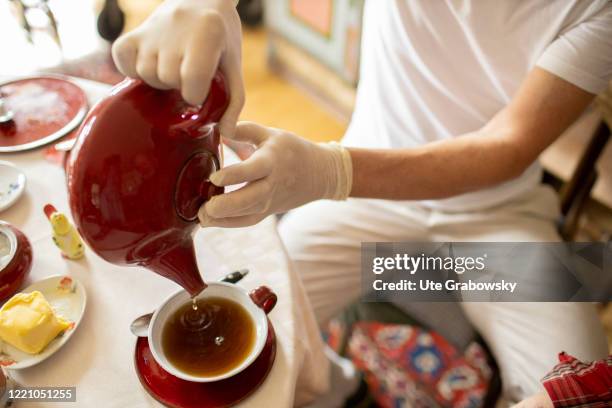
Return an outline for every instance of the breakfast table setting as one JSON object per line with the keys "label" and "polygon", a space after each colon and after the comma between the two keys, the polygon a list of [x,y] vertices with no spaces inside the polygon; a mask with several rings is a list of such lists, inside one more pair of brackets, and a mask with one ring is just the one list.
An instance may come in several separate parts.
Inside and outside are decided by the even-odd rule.
{"label": "breakfast table setting", "polygon": [[[0,202],[0,220],[25,236],[31,249],[31,266],[14,291],[20,295],[33,290],[45,291],[45,285],[68,285],[67,293],[74,295],[73,315],[65,316],[69,328],[37,355],[6,360],[7,348],[3,343],[0,365],[17,388],[73,388],[76,399],[57,402],[53,406],[158,407],[289,407],[301,404],[320,391],[326,377],[322,338],[301,282],[291,264],[276,230],[277,218],[271,217],[252,227],[237,229],[198,228],[196,218],[188,218],[195,225],[181,237],[192,237],[199,274],[209,287],[202,291],[238,298],[254,319],[256,331],[255,349],[241,368],[203,382],[172,368],[161,354],[161,346],[150,343],[155,336],[164,308],[179,296],[184,304],[195,283],[182,281],[165,261],[154,267],[138,258],[148,256],[154,241],[148,241],[132,251],[119,263],[116,254],[126,245],[107,241],[97,247],[93,246],[102,228],[92,220],[92,215],[71,212],[91,203],[79,183],[97,177],[113,180],[114,171],[129,172],[120,166],[82,180],[76,171],[68,176],[73,180],[69,191],[63,155],[92,150],[84,143],[80,143],[81,135],[100,125],[109,109],[104,105],[92,114],[85,114],[101,100],[125,91],[126,85],[119,85],[112,91],[109,85],[77,78],[57,77],[81,89],[86,99],[75,110],[72,134],[79,137],[75,151],[66,153],[53,147],[65,140],[59,137],[25,149],[0,153],[0,183],[14,179],[5,208]],[[168,208],[147,196],[137,197],[153,216],[144,220],[153,226]],[[190,158],[176,184],[187,183],[209,162]],[[135,319],[156,311],[142,338],[132,334],[131,326]],[[234,271],[249,271],[238,283],[216,283]],[[46,407],[49,400],[14,400],[15,406]],[[75,227],[66,242],[58,233],[60,226],[71,229],[74,223],[84,239],[82,243]],[[184,221],[195,204],[187,199],[185,206],[178,205],[177,211]],[[121,209],[102,203],[102,215]],[[134,155],[133,160],[143,172],[152,171]],[[0,88],[13,81],[17,78],[0,76]],[[226,147],[224,164],[236,159]],[[81,173],[87,174],[86,164],[80,164]],[[182,199],[178,192],[174,202]]]}

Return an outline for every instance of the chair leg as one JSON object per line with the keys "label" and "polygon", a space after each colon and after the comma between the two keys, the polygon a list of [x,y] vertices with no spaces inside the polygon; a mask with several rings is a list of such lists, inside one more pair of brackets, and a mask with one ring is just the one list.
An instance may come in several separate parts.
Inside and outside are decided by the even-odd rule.
{"label": "chair leg", "polygon": [[573,241],[577,232],[580,220],[580,217],[589,198],[592,189],[597,179],[597,175],[596,171],[592,171],[583,182],[580,189],[576,191],[572,202],[563,218],[560,230],[560,234],[565,241]]}
{"label": "chair leg", "polygon": [[580,216],[589,197],[597,178],[596,164],[610,138],[610,129],[603,120],[596,129],[587,146],[584,153],[577,166],[571,179],[564,186],[560,192],[561,211],[562,216],[559,222],[559,231],[564,239],[568,241],[572,240],[577,232]]}
{"label": "chair leg", "polygon": [[590,177],[590,173],[594,171],[595,165],[606,145],[610,137],[610,130],[606,123],[602,121],[595,131],[585,150],[582,157],[577,166],[571,179],[561,190],[561,212],[566,215],[570,208],[573,204],[577,195],[583,187],[584,181]]}
{"label": "chair leg", "polygon": [[28,42],[33,43],[32,33],[32,29],[26,17],[26,7],[22,0],[14,1],[17,17],[21,26],[25,31]]}
{"label": "chair leg", "polygon": [[49,20],[51,27],[53,37],[55,41],[60,49],[62,48],[62,44],[60,38],[58,28],[57,21],[53,12],[48,5],[49,4],[45,1],[42,5],[43,9]]}

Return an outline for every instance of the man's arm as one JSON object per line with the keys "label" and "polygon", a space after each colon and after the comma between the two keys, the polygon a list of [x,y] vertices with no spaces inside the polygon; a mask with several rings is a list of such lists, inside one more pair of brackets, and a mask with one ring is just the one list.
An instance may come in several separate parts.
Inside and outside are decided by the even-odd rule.
{"label": "man's arm", "polygon": [[268,215],[286,211],[317,199],[344,199],[348,196],[406,200],[435,199],[448,197],[492,186],[519,176],[582,112],[593,99],[593,95],[546,71],[536,68],[528,76],[510,104],[481,129],[451,140],[437,142],[416,148],[392,150],[360,149],[346,149],[337,145],[317,145],[283,130],[268,128],[251,123],[242,123],[237,126],[235,140],[256,146],[256,151],[241,163],[223,169],[211,175],[211,181],[219,187],[247,183],[241,189],[213,198],[201,208],[199,215],[202,226],[239,227],[255,224]]}
{"label": "man's arm", "polygon": [[535,68],[528,76],[508,106],[503,109],[481,129],[454,139],[436,142],[417,148],[391,150],[350,149],[353,166],[353,182],[351,196],[403,200],[440,199],[492,186],[518,177],[532,162],[576,120],[595,96],[540,68]]}

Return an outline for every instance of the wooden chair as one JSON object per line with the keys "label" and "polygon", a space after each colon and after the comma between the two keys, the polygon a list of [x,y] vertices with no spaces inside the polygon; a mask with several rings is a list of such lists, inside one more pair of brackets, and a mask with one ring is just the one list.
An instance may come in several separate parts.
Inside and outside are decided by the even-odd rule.
{"label": "wooden chair", "polygon": [[611,135],[611,131],[609,126],[603,119],[595,130],[584,153],[581,158],[570,180],[562,186],[560,190],[561,212],[562,214],[558,224],[559,231],[564,240],[568,241],[572,241],[575,237],[578,227],[580,217],[589,198],[592,189],[597,179],[597,171],[596,164],[608,142]]}
{"label": "wooden chair", "polygon": [[14,8],[20,23],[26,34],[28,40],[31,44],[33,38],[32,35],[35,28],[29,22],[27,16],[28,10],[35,9],[41,10],[47,17],[49,26],[44,29],[50,29],[53,39],[61,49],[61,43],[58,31],[57,21],[53,12],[48,4],[48,0],[8,0],[14,4]]}

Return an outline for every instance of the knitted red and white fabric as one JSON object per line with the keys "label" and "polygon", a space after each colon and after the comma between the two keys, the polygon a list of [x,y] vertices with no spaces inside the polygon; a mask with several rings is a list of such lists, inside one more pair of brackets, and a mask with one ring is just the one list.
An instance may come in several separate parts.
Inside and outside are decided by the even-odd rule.
{"label": "knitted red and white fabric", "polygon": [[590,363],[584,363],[562,351],[559,355],[559,362],[550,373],[543,378],[542,382],[555,407],[590,408],[607,408],[612,407],[612,354],[606,359]]}

